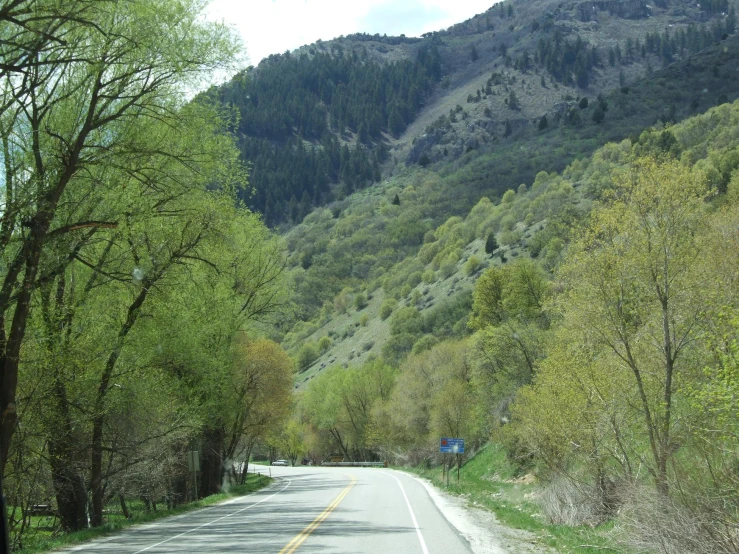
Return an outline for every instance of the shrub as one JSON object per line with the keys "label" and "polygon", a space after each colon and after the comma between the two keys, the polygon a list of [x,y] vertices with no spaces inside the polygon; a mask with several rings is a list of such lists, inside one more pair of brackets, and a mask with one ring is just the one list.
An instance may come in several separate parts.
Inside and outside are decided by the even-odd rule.
{"label": "shrub", "polygon": [[306,343],[300,350],[297,356],[296,363],[300,372],[307,370],[315,361],[318,357],[318,351],[316,347],[313,343]]}
{"label": "shrub", "polygon": [[446,279],[452,275],[456,272],[456,263],[450,262],[446,262],[440,267],[439,272],[442,278]]}
{"label": "shrub", "polygon": [[392,335],[407,334],[413,334],[420,333],[423,328],[423,320],[418,310],[412,307],[404,307],[397,311],[393,316],[390,326]]}
{"label": "shrub", "polygon": [[357,310],[361,310],[365,308],[367,305],[367,300],[366,296],[362,293],[359,294],[354,297],[354,305]]}
{"label": "shrub", "polygon": [[360,317],[359,324],[364,327],[367,326],[369,319],[369,318],[368,314],[365,313]]}
{"label": "shrub", "polygon": [[472,275],[479,270],[482,266],[482,262],[478,257],[473,255],[467,261],[464,266],[464,271],[467,276]]}
{"label": "shrub", "polygon": [[520,241],[522,237],[521,231],[515,230],[505,231],[501,233],[500,240],[501,244],[508,246],[514,245]]}
{"label": "shrub", "polygon": [[406,283],[407,284],[412,288],[418,285],[422,280],[423,273],[421,271],[417,271],[412,273],[408,276]]}
{"label": "shrub", "polygon": [[328,336],[323,336],[318,342],[318,348],[321,353],[324,353],[331,348],[332,344],[332,339]]}
{"label": "shrub", "polygon": [[412,352],[414,354],[419,354],[434,347],[435,345],[439,343],[439,339],[431,335],[424,335],[413,345]]}
{"label": "shrub", "polygon": [[422,281],[426,284],[430,284],[436,281],[436,276],[435,272],[431,269],[427,269],[429,270],[424,271],[422,275]]}
{"label": "shrub", "polygon": [[397,301],[393,299],[386,299],[382,304],[379,311],[379,314],[382,320],[386,319],[390,316],[397,305]]}

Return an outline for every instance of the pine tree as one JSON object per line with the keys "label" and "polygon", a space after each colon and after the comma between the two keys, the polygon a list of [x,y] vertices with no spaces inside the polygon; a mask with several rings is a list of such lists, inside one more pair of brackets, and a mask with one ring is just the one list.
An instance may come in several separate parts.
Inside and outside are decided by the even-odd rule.
{"label": "pine tree", "polygon": [[485,244],[485,251],[488,255],[492,255],[497,248],[498,248],[498,244],[494,233],[492,231],[487,237]]}

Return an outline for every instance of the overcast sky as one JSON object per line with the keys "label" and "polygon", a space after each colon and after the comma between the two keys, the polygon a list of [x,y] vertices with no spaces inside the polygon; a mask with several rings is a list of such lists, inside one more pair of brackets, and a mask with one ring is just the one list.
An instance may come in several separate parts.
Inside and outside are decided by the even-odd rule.
{"label": "overcast sky", "polygon": [[209,9],[209,17],[215,20],[222,20],[237,29],[245,43],[250,64],[257,65],[261,59],[275,53],[281,53],[320,40],[329,40],[338,36],[361,32],[394,35],[418,36],[426,32],[444,29],[487,10],[497,0],[212,0]]}

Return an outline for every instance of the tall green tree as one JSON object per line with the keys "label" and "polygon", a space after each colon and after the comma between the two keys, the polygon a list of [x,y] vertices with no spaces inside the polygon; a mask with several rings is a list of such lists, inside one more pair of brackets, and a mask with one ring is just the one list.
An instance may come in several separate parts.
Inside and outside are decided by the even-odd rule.
{"label": "tall green tree", "polygon": [[[71,199],[69,190],[87,187],[94,191],[111,187],[104,172],[112,167],[137,179],[141,155],[157,155],[138,141],[145,137],[145,127],[153,120],[165,123],[177,121],[179,103],[186,90],[217,67],[222,67],[233,59],[237,45],[222,25],[204,23],[200,18],[201,2],[194,1],[178,2],[102,2],[89,4],[84,25],[74,17],[61,18],[54,32],[64,40],[41,40],[25,76],[14,70],[2,74],[0,129],[5,150],[3,157],[5,180],[0,248],[5,267],[0,292],[0,461],[5,464],[17,421],[16,396],[20,355],[31,311],[32,299],[40,278],[41,257],[54,242],[71,233],[80,234],[121,222],[121,212],[116,220],[102,222],[94,218],[72,221],[59,220],[58,211]],[[36,2],[12,2],[1,15],[8,18],[13,6],[21,7],[16,27],[3,25],[3,32],[20,36],[38,32],[34,18]],[[9,41],[6,60],[20,59]],[[53,9],[55,4],[38,4]]]}

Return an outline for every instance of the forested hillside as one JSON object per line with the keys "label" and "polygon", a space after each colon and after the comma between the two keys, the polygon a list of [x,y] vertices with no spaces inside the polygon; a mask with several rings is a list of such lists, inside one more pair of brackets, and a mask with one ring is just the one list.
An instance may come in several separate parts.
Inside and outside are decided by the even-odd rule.
{"label": "forested hillside", "polygon": [[[508,189],[516,190],[523,183],[529,186],[539,172],[562,171],[573,160],[589,155],[600,145],[630,137],[634,142],[643,129],[653,124],[668,125],[720,100],[736,98],[739,93],[739,73],[733,69],[739,53],[739,37],[732,36],[686,60],[674,63],[646,78],[634,82],[627,88],[618,88],[590,102],[573,102],[563,118],[552,118],[552,125],[541,130],[532,126],[499,143],[490,151],[471,151],[452,164],[439,163],[423,168],[412,165],[405,173],[314,213],[287,234],[295,282],[295,300],[298,320],[296,336],[305,336],[305,329],[315,329],[317,320],[326,322],[342,289],[375,288],[380,281],[397,272],[399,282],[425,265],[419,262],[426,235],[452,215],[464,217],[482,196],[498,201]],[[605,121],[595,123],[592,116],[606,106]],[[469,237],[484,241],[485,235],[476,234]]]}
{"label": "forested hillside", "polygon": [[[232,109],[238,117],[233,130],[244,161],[252,166],[251,181],[255,194],[243,190],[240,195],[249,207],[263,214],[268,225],[299,223],[315,207],[325,205],[378,182],[401,163],[447,165],[467,155],[494,152],[525,135],[554,126],[580,127],[594,122],[610,129],[583,153],[617,137],[608,104],[594,100],[617,87],[624,88],[679,60],[684,60],[734,33],[736,24],[733,6],[719,2],[698,5],[676,0],[647,7],[646,2],[561,5],[553,2],[502,2],[467,22],[417,38],[352,35],[273,56],[237,75],[232,81],[207,93],[210,98]],[[656,95],[664,104],[657,116],[649,109],[646,125],[658,117],[672,119],[701,111],[735,89],[729,85],[709,88],[706,93],[692,93],[678,102]],[[584,114],[577,109],[583,97],[589,98],[592,111]]]}
{"label": "forested hillside", "polygon": [[[425,41],[416,48],[414,58],[384,63],[371,59],[366,48],[345,50],[338,44],[313,46],[308,52],[270,56],[255,69],[247,70],[219,89],[210,92],[222,103],[236,109],[239,117],[235,130],[242,157],[254,166],[251,182],[257,193],[252,199],[248,194],[243,197],[251,207],[263,213],[268,223],[299,222],[314,207],[338,196],[344,196],[380,180],[380,166],[387,158],[386,135],[398,136],[415,117],[441,75],[439,53],[432,41]],[[409,38],[400,43],[417,43]],[[330,186],[340,184],[337,191]]]}

